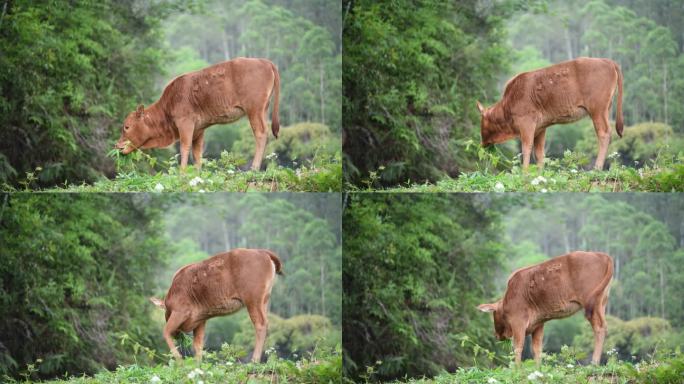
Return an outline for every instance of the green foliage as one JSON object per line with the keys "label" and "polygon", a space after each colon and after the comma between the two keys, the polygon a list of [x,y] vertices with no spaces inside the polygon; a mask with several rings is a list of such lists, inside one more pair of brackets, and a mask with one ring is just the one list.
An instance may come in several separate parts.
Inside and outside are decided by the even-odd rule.
{"label": "green foliage", "polygon": [[[266,155],[276,153],[278,164],[296,169],[298,164],[311,164],[321,159],[333,159],[339,156],[341,146],[339,135],[331,133],[327,126],[316,123],[301,123],[281,129],[279,138],[275,140],[270,140],[265,151]],[[233,145],[233,151],[247,158],[253,155],[254,147],[254,140],[251,132],[243,131],[242,138]]]}
{"label": "green foliage", "polygon": [[613,358],[605,366],[581,366],[573,360],[564,360],[561,355],[555,355],[547,356],[543,365],[536,367],[532,361],[525,362],[520,368],[510,367],[501,367],[493,369],[486,369],[474,368],[460,369],[454,373],[444,373],[431,379],[420,379],[408,380],[404,382],[418,384],[475,383],[503,384],[528,383],[566,383],[570,384],[579,383],[632,383],[637,384],[664,383],[671,384],[680,383],[682,378],[681,374],[684,370],[684,356],[681,352],[677,351],[672,353],[662,354],[656,358],[635,364]]}
{"label": "green foliage", "polygon": [[[318,315],[299,315],[288,319],[284,319],[276,315],[269,315],[269,332],[264,349],[271,351],[279,356],[295,360],[299,357],[314,355],[321,350],[325,351],[332,350],[342,342],[339,328],[335,329],[329,318]],[[250,320],[246,317],[242,323],[241,332],[235,335],[233,343],[247,350],[251,350],[254,343],[254,334]]]}
{"label": "green foliage", "polygon": [[71,371],[92,373],[104,367],[113,368],[120,362],[131,362],[132,358],[114,335],[123,329],[147,345],[155,345],[153,325],[147,320],[149,307],[145,293],[154,285],[153,268],[164,260],[163,256],[170,249],[157,221],[162,205],[143,201],[142,197],[129,195],[45,195],[15,194],[2,196],[0,241],[3,245],[0,278],[0,374],[15,375],[28,364],[40,359],[33,377],[44,377]]}
{"label": "green foliage", "polygon": [[[499,235],[494,212],[486,211],[474,195],[397,195],[357,194],[350,197],[343,217],[344,251],[343,267],[344,311],[343,325],[345,360],[345,374],[354,380],[363,375],[366,366],[378,364],[372,379],[385,379],[403,376],[430,375],[476,361],[488,361],[486,355],[475,358],[461,346],[463,333],[475,341],[490,333],[489,326],[491,319],[474,310],[484,296],[494,290],[490,272],[501,266]],[[491,349],[495,344],[488,338],[484,345]]]}
{"label": "green foliage", "polygon": [[[274,356],[270,357],[265,364],[243,364],[235,362],[235,358],[230,349],[226,349],[227,353],[208,354],[201,365],[197,365],[188,359],[181,364],[172,362],[167,365],[146,366],[140,365],[118,366],[114,371],[104,371],[91,376],[83,376],[45,382],[55,384],[65,383],[74,384],[144,383],[204,383],[208,384],[221,383],[246,383],[263,384],[276,382],[281,383],[324,384],[339,383],[341,378],[342,358],[338,351],[319,353],[315,355],[295,361],[280,359]],[[20,381],[8,379],[7,383],[32,383],[32,380]]]}
{"label": "green foliage", "polygon": [[[684,335],[673,332],[669,322],[665,319],[653,317],[639,317],[628,321],[624,321],[614,316],[607,316],[608,327],[609,331],[604,344],[604,351],[613,351],[609,354],[616,354],[619,359],[633,362],[650,359],[659,349],[672,350],[681,345]],[[573,344],[578,348],[593,349],[593,334],[587,326],[581,333],[575,336]]]}
{"label": "green foliage", "polygon": [[456,140],[474,136],[477,131],[475,100],[486,94],[494,94],[495,74],[502,71],[509,55],[507,47],[503,43],[502,13],[509,12],[505,3],[482,8],[475,2],[449,2],[424,0],[416,2],[408,1],[383,2],[371,1],[343,1],[345,12],[343,36],[344,42],[344,92],[343,113],[345,136],[345,176],[350,183],[357,185],[382,166],[385,170],[375,183],[388,186],[407,179],[420,180],[434,180],[445,174],[455,175],[462,164],[473,164],[458,151]]}
{"label": "green foliage", "polygon": [[104,157],[124,116],[133,109],[137,100],[147,100],[152,97],[155,75],[162,72],[162,64],[166,58],[159,35],[159,20],[167,11],[158,6],[138,7],[132,2],[78,2],[67,7],[57,1],[43,2],[25,0],[5,2],[0,34],[3,50],[0,60],[0,143],[0,181],[14,183],[20,177],[38,167],[43,169],[36,181],[40,186],[51,185],[66,180],[92,180],[99,174],[111,171],[111,163]]}
{"label": "green foliage", "polygon": [[[535,165],[531,165],[527,174],[523,173],[518,164],[520,156],[508,157],[502,152],[495,153],[478,148],[478,153],[482,169],[472,172],[462,173],[456,178],[446,177],[434,183],[425,182],[421,183],[410,182],[403,186],[389,188],[388,191],[401,192],[558,192],[627,192],[632,191],[671,192],[684,190],[684,167],[681,163],[684,154],[669,155],[664,152],[659,152],[658,158],[637,169],[621,163],[619,152],[614,152],[608,156],[609,169],[604,171],[582,170],[591,161],[584,153],[566,151],[561,159],[546,159],[544,168],[540,173]],[[370,179],[364,182],[370,186],[375,185],[373,177],[377,178],[376,174],[372,174]],[[508,167],[509,171],[497,171],[502,166]],[[353,190],[357,187],[348,184],[347,188]]]}
{"label": "green foliage", "polygon": [[[113,151],[119,171],[114,179],[103,178],[90,185],[85,183],[79,185],[67,184],[49,190],[54,191],[89,192],[200,192],[223,191],[291,191],[328,192],[341,190],[342,176],[342,167],[339,152],[335,158],[319,157],[313,161],[298,165],[296,169],[286,168],[277,164],[276,156],[266,158],[267,166],[265,171],[244,171],[239,168],[245,164],[245,160],[229,152],[222,152],[220,159],[203,160],[201,172],[189,164],[185,172],[180,171],[177,156],[160,163],[156,157],[148,155],[141,151],[136,151],[128,156],[121,156],[117,151]],[[26,178],[19,182],[25,190],[37,189],[36,176],[41,170],[26,173]],[[13,191],[14,187],[4,183],[3,189]],[[157,169],[156,173],[150,174],[152,169]]]}

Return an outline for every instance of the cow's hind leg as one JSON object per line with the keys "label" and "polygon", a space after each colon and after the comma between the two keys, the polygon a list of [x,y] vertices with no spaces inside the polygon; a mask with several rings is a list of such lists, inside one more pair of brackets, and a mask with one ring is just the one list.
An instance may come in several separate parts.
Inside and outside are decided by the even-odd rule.
{"label": "cow's hind leg", "polygon": [[604,164],[610,142],[610,128],[608,118],[608,111],[594,114],[592,118],[598,142],[598,152],[594,168],[598,170],[603,169]]}
{"label": "cow's hind leg", "polygon": [[537,135],[534,139],[534,145],[535,157],[538,169],[542,170],[544,165],[545,147],[545,137],[546,129],[542,129]]}
{"label": "cow's hind leg", "polygon": [[204,131],[202,130],[197,137],[193,140],[192,145],[193,158],[195,166],[199,171],[201,169],[202,155],[204,141]]}
{"label": "cow's hind leg", "polygon": [[607,296],[604,296],[602,299],[598,300],[591,315],[590,321],[594,334],[594,349],[592,357],[592,364],[599,364],[601,357],[603,345],[605,338],[607,329],[607,325],[605,317],[605,312],[607,301]]}
{"label": "cow's hind leg", "polygon": [[177,360],[181,360],[182,358],[174,342],[173,338],[177,333],[179,329],[183,322],[187,319],[187,315],[185,313],[177,312],[172,312],[164,328],[163,335],[172,354]]}
{"label": "cow's hind leg", "polygon": [[248,305],[248,312],[255,329],[255,346],[252,358],[252,362],[260,362],[266,337],[268,326],[267,309],[266,311],[268,298],[264,300]]}
{"label": "cow's hind leg", "polygon": [[195,358],[198,363],[202,360],[202,354],[204,342],[205,330],[206,321],[202,321],[193,331],[193,346],[195,353]]}
{"label": "cow's hind leg", "polygon": [[268,137],[263,111],[263,108],[258,108],[254,111],[250,111],[249,116],[250,125],[251,125],[255,139],[255,153],[252,165],[252,170],[258,170],[261,168],[261,164]]}

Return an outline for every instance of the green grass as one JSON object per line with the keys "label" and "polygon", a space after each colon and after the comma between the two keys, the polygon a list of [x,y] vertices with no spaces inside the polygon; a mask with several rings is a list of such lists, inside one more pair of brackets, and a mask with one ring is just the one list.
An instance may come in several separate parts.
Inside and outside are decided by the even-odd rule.
{"label": "green grass", "polygon": [[[190,357],[179,363],[171,359],[168,363],[154,366],[146,366],[138,364],[120,366],[114,371],[103,371],[91,376],[69,377],[41,383],[99,384],[120,383],[178,383],[197,384],[228,383],[306,383],[317,384],[340,383],[342,372],[342,357],[339,349],[333,352],[313,355],[295,361],[282,359],[271,353],[265,363],[259,364],[238,362],[236,356],[219,352],[206,354],[202,363],[198,364]],[[17,380],[6,377],[0,379],[7,383],[35,383],[31,379],[38,370],[30,365],[22,380]]]}
{"label": "green grass", "polygon": [[[659,192],[684,191],[684,154],[669,158],[663,157],[650,161],[639,169],[621,164],[616,152],[609,157],[610,167],[606,170],[600,171],[583,169],[588,164],[588,159],[570,151],[566,151],[562,159],[547,159],[544,169],[540,172],[535,165],[531,165],[527,173],[522,172],[519,162],[519,157],[508,159],[503,154],[491,152],[481,149],[478,153],[479,161],[477,170],[462,173],[456,178],[446,177],[434,183],[415,183],[409,182],[404,185],[385,189],[389,192],[557,192],[561,191],[576,192],[619,192],[636,191]],[[375,171],[365,183],[371,190],[383,176]],[[359,189],[349,185],[349,189]]]}
{"label": "green grass", "polygon": [[[598,366],[578,364],[578,359],[586,354],[576,352],[573,348],[564,346],[559,354],[543,355],[542,365],[537,366],[533,360],[526,360],[517,368],[512,361],[512,354],[508,360],[508,364],[491,369],[477,366],[464,368],[459,368],[455,373],[444,373],[432,378],[420,378],[397,381],[393,383],[435,384],[468,383],[504,384],[531,383],[566,383],[570,384],[585,383],[645,383],[672,384],[684,382],[684,355],[678,347],[675,351],[660,352],[647,361],[642,361],[635,363],[618,360],[616,350],[607,351],[608,359],[606,363]],[[364,379],[373,378],[376,367],[369,367]],[[489,356],[490,363],[493,362],[492,356]]]}
{"label": "green grass", "polygon": [[[157,163],[156,159],[139,150],[127,156],[120,155],[117,150],[109,153],[115,160],[118,173],[114,179],[104,178],[91,184],[70,184],[66,182],[60,186],[45,190],[51,192],[163,192],[264,191],[321,192],[340,191],[342,187],[342,166],[339,156],[329,159],[316,159],[295,169],[279,166],[272,154],[265,159],[266,171],[244,171],[239,168],[244,165],[244,160],[238,159],[228,152],[223,152],[221,158],[216,160],[204,160],[200,172],[190,164],[183,172],[179,169],[177,156],[161,164]],[[24,188],[14,189],[5,184],[4,190],[18,190],[33,191],[39,177],[38,172],[28,173],[25,180],[19,182]]]}

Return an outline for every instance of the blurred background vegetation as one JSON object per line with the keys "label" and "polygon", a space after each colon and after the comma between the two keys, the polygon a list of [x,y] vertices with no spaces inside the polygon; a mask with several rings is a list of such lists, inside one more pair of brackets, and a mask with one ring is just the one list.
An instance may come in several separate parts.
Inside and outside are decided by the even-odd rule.
{"label": "blurred background vegetation", "polygon": [[[684,202],[678,195],[632,194],[509,194],[356,194],[347,196],[343,216],[344,248],[343,271],[344,299],[343,339],[345,374],[353,378],[369,377],[367,367],[372,367],[372,380],[435,375],[445,370],[452,372],[460,367],[506,365],[511,343],[496,343],[491,314],[481,313],[475,306],[502,298],[508,276],[517,268],[537,263],[573,250],[594,250],[607,252],[614,258],[615,266],[608,308],[608,334],[603,354],[614,348],[621,360],[637,362],[658,352],[672,351],[684,343],[684,305],[680,294],[684,287],[684,222],[681,214]],[[544,352],[560,353],[562,345],[570,345],[573,354],[586,361],[593,347],[593,336],[590,325],[580,312],[571,318],[547,322],[544,337]],[[495,352],[490,360],[487,351]]]}
{"label": "blurred background vegetation", "polygon": [[[170,286],[173,273],[182,266],[235,247],[269,248],[283,260],[285,276],[277,279],[272,292],[269,334],[266,345],[282,358],[295,360],[315,351],[331,351],[341,343],[341,238],[339,197],[332,194],[191,194],[134,194],[5,194],[0,197],[0,241],[2,245],[0,269],[0,376],[18,377],[33,363],[33,379],[94,372],[136,362],[141,365],[167,362],[168,348],[161,338],[165,315],[148,301],[149,296],[164,296]],[[254,341],[253,327],[244,310],[231,316],[208,321],[206,349],[219,351],[224,342],[250,355]],[[190,344],[182,343],[184,353],[191,353]]]}
{"label": "blurred background vegetation", "polygon": [[[434,0],[387,2],[344,0],[344,100],[343,107],[345,176],[348,182],[358,185],[370,179],[379,187],[408,182],[436,181],[447,176],[454,177],[477,169],[478,155],[468,149],[468,143],[480,141],[480,117],[475,105],[477,99],[489,106],[499,99],[506,81],[516,74],[581,56],[608,57],[619,63],[624,75],[624,97],[625,137],[619,141],[615,132],[610,151],[619,153],[624,165],[639,168],[652,161],[674,158],[684,150],[684,43],[684,12],[679,1],[597,0],[528,0],[440,2]],[[548,128],[546,156],[561,157],[566,150],[579,151],[585,158],[581,163],[591,164],[597,148],[594,130],[589,119],[577,123]],[[496,146],[510,158],[519,152],[519,143],[514,141]]]}
{"label": "blurred background vegetation", "polygon": [[[88,183],[105,175],[111,178],[115,172],[114,160],[105,156],[119,135],[123,118],[140,103],[148,105],[157,100],[165,85],[176,76],[239,56],[268,58],[278,66],[281,77],[280,117],[284,135],[303,142],[296,145],[271,144],[269,150],[276,152],[287,166],[295,157],[300,163],[318,157],[331,157],[340,152],[341,108],[341,19],[339,1],[330,0],[176,0],[163,2],[142,0],[83,2],[10,0],[0,2],[0,149],[0,183],[16,186],[26,173],[36,171],[39,186]],[[211,127],[207,132],[205,157],[218,159],[222,150],[233,150],[248,161],[253,154],[252,132],[245,118],[235,124]],[[175,154],[176,148],[149,151],[162,162]],[[288,152],[292,146],[298,147],[295,153]],[[297,130],[298,134],[289,134],[289,129]]]}

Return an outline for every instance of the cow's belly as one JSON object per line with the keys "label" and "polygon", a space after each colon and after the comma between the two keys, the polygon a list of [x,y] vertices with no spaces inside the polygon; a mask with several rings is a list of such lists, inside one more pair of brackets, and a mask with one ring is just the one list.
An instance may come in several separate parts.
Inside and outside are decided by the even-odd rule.
{"label": "cow's belly", "polygon": [[574,108],[569,108],[558,113],[548,122],[551,124],[566,124],[575,122],[587,116],[587,112],[584,108],[580,107]]}
{"label": "cow's belly", "polygon": [[230,107],[214,113],[214,116],[210,117],[206,122],[206,126],[217,124],[227,124],[232,123],[236,121],[245,116],[245,111],[238,107]]}
{"label": "cow's belly", "polygon": [[244,304],[240,300],[234,299],[231,299],[224,301],[217,305],[211,308],[206,309],[205,312],[209,317],[218,316],[228,315],[236,312],[242,308]]}

